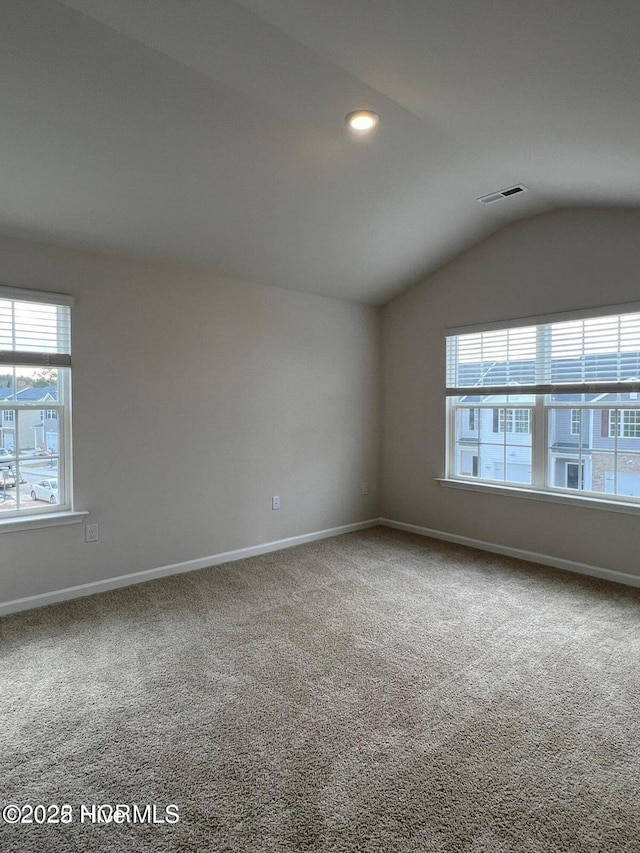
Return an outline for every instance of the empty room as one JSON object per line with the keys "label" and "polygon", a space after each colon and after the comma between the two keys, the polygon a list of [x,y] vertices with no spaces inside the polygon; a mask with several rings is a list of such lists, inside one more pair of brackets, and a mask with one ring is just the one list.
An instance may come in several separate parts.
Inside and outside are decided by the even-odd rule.
{"label": "empty room", "polygon": [[4,853],[627,853],[640,850],[640,54],[640,5],[624,0],[485,0],[0,0],[0,850]]}

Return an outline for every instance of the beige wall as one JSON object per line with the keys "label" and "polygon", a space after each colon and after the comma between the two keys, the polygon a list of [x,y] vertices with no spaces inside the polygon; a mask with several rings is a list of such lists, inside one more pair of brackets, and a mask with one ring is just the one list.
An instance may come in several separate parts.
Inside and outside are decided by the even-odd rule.
{"label": "beige wall", "polygon": [[444,400],[444,331],[449,327],[636,301],[640,300],[640,211],[593,210],[589,211],[557,211],[514,224],[486,240],[383,308],[383,386],[382,515],[391,519],[511,547],[640,575],[640,523],[638,517],[611,512],[445,488],[435,482],[444,472],[445,405]]}
{"label": "beige wall", "polygon": [[[138,265],[122,260],[0,237],[0,280],[7,285],[72,293],[78,299],[74,314],[74,449],[76,506],[100,524],[100,543],[85,545],[82,525],[0,534],[0,602],[368,519],[378,515],[473,538],[640,575],[640,527],[636,516],[441,488],[434,480],[444,472],[444,329],[453,326],[640,300],[640,211],[562,211],[512,225],[454,261],[383,308],[383,443],[379,478],[379,310],[349,303],[225,279],[192,269]],[[283,498],[280,512],[269,509],[272,493]],[[369,496],[359,494],[363,479],[370,481]]]}
{"label": "beige wall", "polygon": [[[0,534],[0,602],[364,520],[378,516],[379,406],[379,310],[346,302],[225,279],[191,269],[143,266],[108,257],[67,251],[10,239],[0,239],[0,280],[7,285],[69,293],[78,299],[73,315],[75,509],[87,509],[100,527],[100,542],[85,545],[83,525]],[[282,510],[271,511],[271,495],[281,495]],[[369,480],[369,495],[361,496],[361,481]]]}

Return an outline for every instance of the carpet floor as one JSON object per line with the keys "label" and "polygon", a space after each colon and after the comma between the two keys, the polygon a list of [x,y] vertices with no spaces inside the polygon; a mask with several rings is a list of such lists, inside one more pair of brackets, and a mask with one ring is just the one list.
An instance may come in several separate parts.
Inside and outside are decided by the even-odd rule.
{"label": "carpet floor", "polygon": [[[630,853],[640,848],[640,591],[382,528],[378,528],[0,619],[0,804],[70,804],[71,822],[13,825],[11,809],[0,823],[1,853],[172,851],[397,853]],[[131,807],[114,811],[91,812],[91,804]]]}

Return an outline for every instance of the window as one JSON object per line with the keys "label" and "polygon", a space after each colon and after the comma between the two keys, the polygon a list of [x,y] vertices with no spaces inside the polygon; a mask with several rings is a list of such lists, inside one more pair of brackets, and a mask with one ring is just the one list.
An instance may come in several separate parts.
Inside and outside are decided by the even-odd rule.
{"label": "window", "polygon": [[70,310],[74,300],[66,296],[0,287],[0,520],[72,509],[70,444],[71,440],[71,387]]}
{"label": "window", "polygon": [[493,409],[493,431],[503,433],[515,433],[528,434],[531,430],[530,424],[531,422],[529,409]]}
{"label": "window", "polygon": [[640,438],[640,409],[634,410],[613,410],[609,410],[608,427],[608,437],[636,438]]}
{"label": "window", "polygon": [[446,478],[530,488],[538,492],[560,492],[567,496],[589,496],[608,501],[640,502],[640,312],[638,306],[625,306],[605,314],[557,317],[508,323],[503,327],[452,330],[447,336],[447,390],[448,428]]}
{"label": "window", "polygon": [[581,427],[581,409],[571,409],[571,435],[580,435]]}

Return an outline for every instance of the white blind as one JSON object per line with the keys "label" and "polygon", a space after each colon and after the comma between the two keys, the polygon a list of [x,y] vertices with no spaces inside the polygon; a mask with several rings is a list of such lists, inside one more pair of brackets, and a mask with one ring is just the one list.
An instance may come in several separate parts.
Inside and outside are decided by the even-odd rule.
{"label": "white blind", "polygon": [[624,392],[640,390],[640,312],[498,329],[447,336],[447,395],[467,395],[471,389],[485,388],[494,393],[539,393]]}
{"label": "white blind", "polygon": [[[36,301],[26,298],[5,298],[5,294],[13,294],[17,292],[0,288],[0,363],[65,366],[71,364],[71,326],[70,305],[55,302],[55,295],[51,295],[52,302],[42,301],[43,294],[34,294]],[[67,297],[61,297],[59,302],[70,301]]]}

